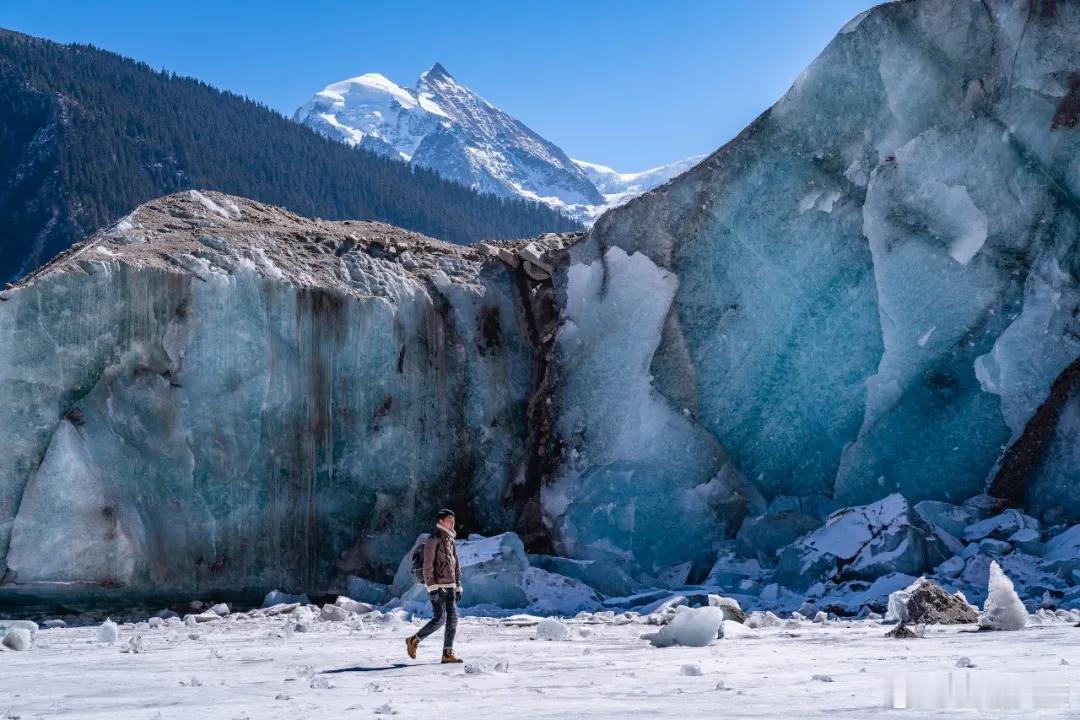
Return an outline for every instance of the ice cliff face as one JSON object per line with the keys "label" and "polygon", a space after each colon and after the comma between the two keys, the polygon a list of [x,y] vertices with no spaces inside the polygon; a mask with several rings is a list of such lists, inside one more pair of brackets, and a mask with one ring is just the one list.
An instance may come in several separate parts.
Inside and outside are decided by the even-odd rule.
{"label": "ice cliff face", "polygon": [[510,267],[477,249],[458,247],[377,223],[313,221],[242,199],[193,191],[147,204],[0,297],[0,353],[0,429],[9,459],[0,470],[0,559],[6,586],[71,582],[158,591],[278,586],[319,588],[344,572],[376,577],[395,568],[401,554],[437,505],[455,504],[474,528],[513,526],[519,510],[500,499],[522,464],[525,409],[533,386],[529,286]]}
{"label": "ice cliff face", "polygon": [[[825,494],[845,504],[873,501],[897,490],[909,500],[962,500],[994,485],[1001,496],[1080,519],[1077,482],[1076,373],[1061,375],[1080,355],[1080,131],[1077,127],[1080,7],[1073,3],[988,2],[901,2],[880,6],[849,23],[779,102],[724,148],[677,180],[600,218],[586,242],[572,249],[573,268],[603,267],[604,286],[620,287],[619,258],[637,251],[675,279],[659,345],[646,370],[666,402],[701,423],[764,496]],[[649,278],[630,279],[629,296],[657,295]],[[606,335],[608,343],[633,343],[635,330]],[[607,312],[614,328],[622,328],[623,309]]]}

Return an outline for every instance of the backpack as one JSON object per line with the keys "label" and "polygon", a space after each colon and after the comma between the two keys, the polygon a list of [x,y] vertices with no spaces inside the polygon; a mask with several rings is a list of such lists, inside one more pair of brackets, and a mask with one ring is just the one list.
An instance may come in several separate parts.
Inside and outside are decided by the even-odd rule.
{"label": "backpack", "polygon": [[414,579],[421,584],[425,584],[424,573],[424,554],[427,538],[426,538],[416,546],[413,551],[411,557],[411,568]]}

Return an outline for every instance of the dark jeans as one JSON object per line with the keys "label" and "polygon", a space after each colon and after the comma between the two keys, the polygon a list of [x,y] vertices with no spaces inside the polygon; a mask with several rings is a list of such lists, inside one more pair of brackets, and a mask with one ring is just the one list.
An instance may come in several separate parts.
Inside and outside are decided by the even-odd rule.
{"label": "dark jeans", "polygon": [[456,601],[456,591],[452,589],[441,588],[429,594],[433,609],[433,618],[418,631],[417,637],[422,640],[435,632],[445,623],[446,627],[444,637],[444,649],[452,649],[458,620]]}

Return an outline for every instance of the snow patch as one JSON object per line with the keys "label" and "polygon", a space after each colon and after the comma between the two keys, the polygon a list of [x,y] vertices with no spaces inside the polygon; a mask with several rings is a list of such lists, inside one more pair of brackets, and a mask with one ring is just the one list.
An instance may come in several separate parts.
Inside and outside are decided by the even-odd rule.
{"label": "snow patch", "polygon": [[239,220],[241,216],[240,210],[237,204],[229,198],[225,196],[220,196],[221,200],[220,204],[197,190],[190,190],[188,194],[191,199],[199,204],[207,210],[227,220]]}

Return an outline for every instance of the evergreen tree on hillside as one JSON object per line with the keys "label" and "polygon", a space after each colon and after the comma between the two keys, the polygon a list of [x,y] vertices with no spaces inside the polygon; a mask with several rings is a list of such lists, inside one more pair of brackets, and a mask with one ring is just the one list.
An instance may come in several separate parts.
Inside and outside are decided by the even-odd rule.
{"label": "evergreen tree on hillside", "polygon": [[541,204],[480,194],[426,170],[334,142],[251,100],[85,45],[63,45],[0,29],[0,278],[17,278],[100,227],[118,219],[139,204],[160,195],[191,188],[218,190],[281,206],[310,217],[380,220],[453,242],[525,237],[545,232],[578,229],[577,223]]}

